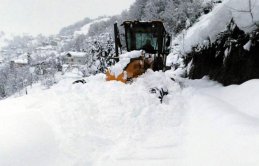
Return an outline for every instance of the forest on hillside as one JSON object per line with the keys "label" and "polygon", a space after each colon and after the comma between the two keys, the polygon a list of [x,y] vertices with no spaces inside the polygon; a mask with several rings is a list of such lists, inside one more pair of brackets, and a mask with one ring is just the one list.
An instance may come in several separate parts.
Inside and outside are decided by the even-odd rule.
{"label": "forest on hillside", "polygon": [[89,35],[95,35],[106,31],[110,32],[112,28],[111,28],[114,22],[117,21],[120,23],[126,20],[142,20],[146,21],[155,20],[160,20],[164,22],[167,31],[172,34],[176,34],[180,32],[184,29],[189,27],[204,13],[208,13],[216,3],[220,1],[210,0],[137,0],[134,4],[130,6],[129,10],[123,12],[117,16],[113,16],[110,20],[96,24],[92,25],[89,31]]}

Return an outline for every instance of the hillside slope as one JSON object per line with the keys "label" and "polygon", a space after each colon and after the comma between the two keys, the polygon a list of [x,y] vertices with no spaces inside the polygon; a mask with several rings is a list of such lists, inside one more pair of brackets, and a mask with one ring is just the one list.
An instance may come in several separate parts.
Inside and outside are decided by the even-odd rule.
{"label": "hillside slope", "polygon": [[110,18],[108,17],[104,17],[102,18],[96,19],[91,22],[88,23],[81,27],[80,30],[74,32],[74,34],[75,36],[80,35],[88,35],[90,27],[91,27],[91,25],[104,21],[106,21]]}
{"label": "hillside slope", "polygon": [[[80,77],[73,75],[66,75],[59,83],[48,90],[42,90],[35,88],[28,90],[29,95],[18,98],[10,98],[0,102],[0,165],[23,166],[45,166],[49,165],[58,166],[109,165],[128,166],[132,165],[149,166],[155,165],[198,166],[206,164],[212,166],[228,166],[232,165],[239,166],[247,165],[252,166],[257,166],[259,161],[257,155],[259,151],[259,127],[258,98],[258,80],[253,80],[239,86],[224,87],[207,79],[197,80],[191,80],[179,79],[180,84],[172,81],[169,72],[165,73],[149,71],[131,84],[124,84],[117,82],[106,82],[102,74],[92,77],[86,78],[87,84],[70,84]],[[168,89],[169,93],[164,99],[162,105],[156,95],[149,92],[153,87]]]}
{"label": "hillside slope", "polygon": [[198,44],[206,46],[210,39],[210,42],[215,42],[216,38],[219,33],[224,31],[227,29],[227,25],[231,22],[231,19],[233,19],[237,26],[242,30],[248,33],[258,28],[259,24],[258,25],[259,19],[259,1],[255,0],[224,0],[222,4],[220,4],[213,9],[213,11],[206,15],[203,15],[196,24],[195,24],[186,31],[179,35],[179,37],[184,36],[184,41],[180,42],[183,52],[188,52],[192,51],[192,47],[198,46]]}
{"label": "hillside slope", "polygon": [[73,24],[68,26],[61,29],[59,33],[61,35],[70,36],[68,35],[73,35],[75,31],[76,31],[80,30],[83,26],[93,21],[89,18],[86,18]]}
{"label": "hillside slope", "polygon": [[172,65],[174,69],[181,67],[177,70],[182,70],[183,75],[193,79],[199,79],[207,75],[210,79],[215,80],[225,85],[240,84],[251,79],[259,78],[258,71],[259,71],[258,64],[258,45],[259,19],[258,15],[259,11],[259,1],[255,0],[226,0],[214,8],[211,12],[199,18],[199,21],[191,27],[177,36],[173,42],[173,52],[168,57],[167,66]]}

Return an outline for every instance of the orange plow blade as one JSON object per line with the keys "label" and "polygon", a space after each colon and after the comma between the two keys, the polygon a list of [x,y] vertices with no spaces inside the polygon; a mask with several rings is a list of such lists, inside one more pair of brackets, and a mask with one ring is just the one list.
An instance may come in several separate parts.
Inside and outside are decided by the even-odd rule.
{"label": "orange plow blade", "polygon": [[127,79],[125,76],[126,72],[125,74],[124,72],[117,76],[117,77],[113,74],[109,71],[111,70],[107,70],[106,75],[106,80],[109,81],[119,81],[125,83],[126,83]]}

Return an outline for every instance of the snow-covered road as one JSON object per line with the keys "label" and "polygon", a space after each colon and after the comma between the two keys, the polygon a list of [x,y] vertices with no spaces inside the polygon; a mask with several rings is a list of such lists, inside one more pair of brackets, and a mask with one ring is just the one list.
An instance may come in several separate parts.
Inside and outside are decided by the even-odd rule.
{"label": "snow-covered road", "polygon": [[[0,102],[0,165],[17,166],[113,166],[130,166],[134,165],[149,166],[167,165],[186,166],[200,166],[204,165],[217,166],[242,166],[246,165],[257,166],[259,162],[258,156],[259,152],[259,93],[258,80],[253,80],[239,86],[224,87],[207,79],[197,80],[181,80],[182,86],[170,80],[169,73],[148,72],[130,84],[126,85],[118,82],[105,82],[104,75],[86,78],[87,84],[71,84],[76,78],[65,78],[58,84],[47,90],[32,89],[27,96],[7,99]],[[164,98],[162,105],[156,95],[149,92],[154,87],[168,89],[169,95]]]}

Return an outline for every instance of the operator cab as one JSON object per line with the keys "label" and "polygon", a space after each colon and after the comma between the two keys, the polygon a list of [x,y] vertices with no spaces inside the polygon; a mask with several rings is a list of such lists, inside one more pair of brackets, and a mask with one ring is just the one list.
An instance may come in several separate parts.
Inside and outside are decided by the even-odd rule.
{"label": "operator cab", "polygon": [[123,25],[125,29],[125,33],[126,41],[127,51],[138,50],[145,50],[146,53],[155,54],[165,55],[169,53],[169,49],[167,48],[170,46],[165,44],[169,42],[166,40],[170,40],[170,37],[167,32],[166,32],[162,22],[160,21],[141,22],[139,21],[126,21],[121,25]]}

